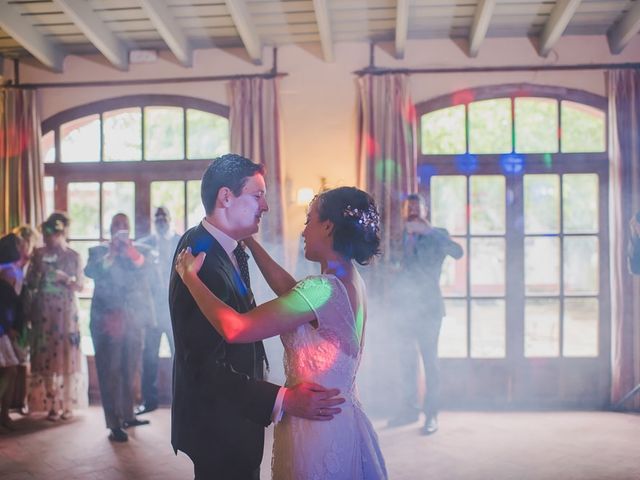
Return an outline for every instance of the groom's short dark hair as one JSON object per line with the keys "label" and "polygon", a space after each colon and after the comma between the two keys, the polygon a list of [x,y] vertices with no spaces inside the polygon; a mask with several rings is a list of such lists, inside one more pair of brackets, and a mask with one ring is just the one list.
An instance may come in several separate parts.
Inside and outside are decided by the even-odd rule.
{"label": "groom's short dark hair", "polygon": [[206,214],[208,214],[214,209],[217,196],[220,188],[225,187],[229,188],[236,197],[240,195],[244,186],[249,178],[258,173],[264,175],[265,171],[263,165],[257,164],[246,158],[237,154],[225,154],[213,160],[203,174],[201,186],[201,198]]}

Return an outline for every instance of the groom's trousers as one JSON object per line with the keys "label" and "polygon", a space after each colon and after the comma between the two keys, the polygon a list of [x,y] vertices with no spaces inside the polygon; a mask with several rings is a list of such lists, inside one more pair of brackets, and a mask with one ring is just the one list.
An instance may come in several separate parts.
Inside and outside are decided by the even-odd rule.
{"label": "groom's trousers", "polygon": [[236,465],[232,467],[228,465],[222,466],[218,463],[213,464],[209,458],[195,459],[193,459],[194,467],[194,475],[195,480],[260,480],[260,468],[251,471],[242,469],[246,467]]}
{"label": "groom's trousers", "polygon": [[[417,413],[422,410],[427,417],[437,416],[440,405],[440,374],[438,354],[439,337],[442,323],[442,316],[425,316],[416,320],[407,330],[401,330],[400,334],[403,338],[402,347],[399,353],[399,358],[402,368],[402,404],[405,412]],[[425,394],[421,409],[418,403],[418,362],[422,359],[426,383]]]}

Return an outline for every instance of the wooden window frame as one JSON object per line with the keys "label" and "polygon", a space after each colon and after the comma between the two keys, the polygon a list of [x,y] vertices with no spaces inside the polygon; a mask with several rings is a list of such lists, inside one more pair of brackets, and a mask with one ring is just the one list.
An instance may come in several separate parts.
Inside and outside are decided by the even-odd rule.
{"label": "wooden window frame", "polygon": [[[136,238],[150,233],[150,182],[155,181],[184,180],[199,180],[212,159],[198,159],[190,160],[186,158],[188,131],[186,116],[186,109],[196,109],[229,119],[229,107],[218,103],[193,97],[170,95],[154,95],[130,95],[93,102],[63,111],[52,116],[42,122],[42,136],[54,131],[55,153],[55,162],[44,164],[44,175],[54,177],[54,198],[55,208],[59,210],[67,210],[67,185],[72,182],[108,182],[131,181],[135,183],[135,214]],[[153,106],[182,107],[184,122],[183,135],[185,158],[178,160],[163,160],[107,161],[80,163],[61,163],[61,140],[60,129],[62,125],[73,120],[96,114],[100,115],[100,152],[103,152],[102,117],[105,112],[127,108],[144,108]],[[141,133],[144,143],[144,124]]]}
{"label": "wooden window frame", "polygon": [[[475,88],[448,94],[417,104],[418,160],[419,191],[428,198],[430,193],[429,178],[433,175],[462,175],[467,177],[467,201],[471,175],[505,175],[507,192],[513,195],[515,205],[506,208],[506,271],[505,300],[506,354],[504,358],[490,359],[471,357],[471,304],[474,298],[470,290],[470,269],[468,263],[466,270],[466,296],[447,295],[444,300],[465,300],[467,307],[467,356],[458,358],[442,358],[443,368],[449,375],[461,375],[460,379],[468,378],[470,386],[452,388],[446,395],[453,405],[467,406],[471,405],[542,405],[546,401],[526,399],[531,390],[521,384],[538,370],[542,362],[562,378],[574,367],[584,378],[593,372],[600,373],[599,392],[583,403],[564,397],[562,393],[547,405],[598,406],[607,404],[610,376],[610,320],[608,182],[608,144],[602,153],[552,153],[553,165],[549,166],[544,154],[517,154],[526,158],[525,170],[517,174],[508,174],[501,170],[500,157],[504,154],[474,154],[478,164],[471,173],[460,171],[455,160],[461,155],[423,154],[420,122],[423,115],[444,108],[465,104],[466,151],[469,147],[468,104],[477,101],[504,98],[514,99],[518,97],[552,98],[558,101],[570,101],[590,106],[602,111],[607,118],[608,106],[606,97],[574,89],[526,84],[508,84]],[[524,310],[526,298],[524,286],[524,228],[513,228],[518,222],[518,212],[524,213],[523,194],[523,175],[544,173],[566,174],[573,173],[596,173],[599,179],[599,233],[599,293],[588,297],[599,298],[598,357],[562,357],[562,343],[557,357],[524,357]],[[476,395],[483,387],[475,382],[487,381],[501,386],[494,391]],[[467,256],[472,235],[468,227],[466,234],[454,236],[466,242]],[[565,296],[561,279],[561,291],[555,298],[562,300],[581,296]],[[563,328],[562,307],[559,327]],[[605,121],[605,139],[609,138]],[[561,244],[565,235],[561,227]],[[563,262],[562,247],[559,262]],[[512,135],[512,149],[516,148]],[[516,119],[512,114],[512,126]],[[515,285],[510,279],[518,279]],[[535,298],[554,297],[550,295]]]}

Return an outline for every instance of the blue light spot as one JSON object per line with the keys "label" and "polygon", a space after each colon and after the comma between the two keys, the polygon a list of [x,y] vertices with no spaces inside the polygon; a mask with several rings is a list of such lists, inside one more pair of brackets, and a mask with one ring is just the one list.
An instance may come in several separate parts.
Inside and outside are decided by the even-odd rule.
{"label": "blue light spot", "polygon": [[430,179],[432,176],[437,175],[437,170],[435,166],[430,164],[423,164],[418,166],[417,172],[418,174],[418,182],[423,185],[429,185]]}
{"label": "blue light spot", "polygon": [[512,154],[505,154],[500,157],[500,164],[502,169],[505,174],[510,175],[515,175],[519,174],[523,172],[525,167],[525,158],[523,155],[510,153]]}
{"label": "blue light spot", "polygon": [[477,170],[478,166],[478,161],[477,156],[470,154],[464,154],[456,156],[456,164],[457,168],[461,173],[466,174],[472,174]]}

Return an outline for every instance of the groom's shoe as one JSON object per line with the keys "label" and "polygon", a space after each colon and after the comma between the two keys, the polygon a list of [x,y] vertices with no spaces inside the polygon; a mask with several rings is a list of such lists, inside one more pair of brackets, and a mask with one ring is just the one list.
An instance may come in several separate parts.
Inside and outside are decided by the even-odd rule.
{"label": "groom's shoe", "polygon": [[437,432],[438,428],[438,423],[437,416],[433,415],[427,417],[423,426],[421,429],[421,435],[431,435]]}
{"label": "groom's shoe", "polygon": [[129,441],[128,440],[128,435],[123,429],[119,428],[112,428],[109,436],[109,440],[115,442],[120,442],[120,443]]}
{"label": "groom's shoe", "polygon": [[125,421],[123,423],[123,427],[126,429],[130,427],[132,427],[146,425],[150,424],[150,420],[142,420],[135,418],[134,419]]}
{"label": "groom's shoe", "polygon": [[389,420],[387,426],[390,427],[397,427],[411,424],[417,422],[419,418],[419,413],[411,411],[404,411]]}

